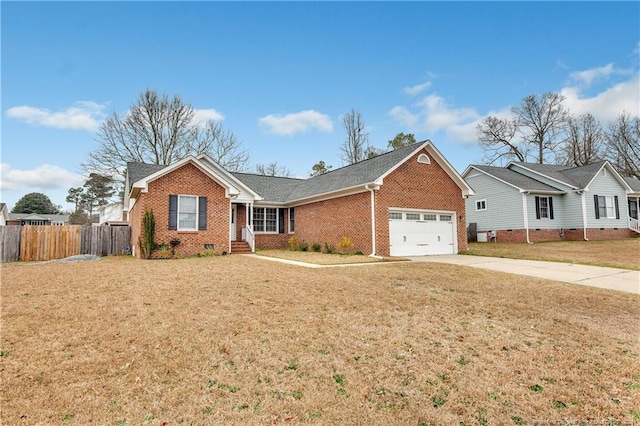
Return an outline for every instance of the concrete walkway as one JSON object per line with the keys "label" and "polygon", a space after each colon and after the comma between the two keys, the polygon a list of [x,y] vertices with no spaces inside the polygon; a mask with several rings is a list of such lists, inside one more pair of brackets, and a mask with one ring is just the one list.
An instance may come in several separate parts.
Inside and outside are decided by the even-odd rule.
{"label": "concrete walkway", "polygon": [[[631,293],[640,294],[640,271],[566,263],[500,258],[465,255],[438,255],[434,256],[403,257],[417,262],[445,263],[473,267],[534,277],[619,291]],[[251,254],[245,256],[271,261],[312,268],[325,268],[380,265],[389,265],[397,262],[384,262],[341,264],[321,265],[291,260]],[[399,263],[406,263],[406,261],[400,261]]]}
{"label": "concrete walkway", "polygon": [[465,255],[440,255],[433,256],[410,257],[411,261],[455,264],[491,270],[535,277],[576,284],[627,292],[636,294],[640,294],[640,271],[594,266],[553,262],[499,258]]}

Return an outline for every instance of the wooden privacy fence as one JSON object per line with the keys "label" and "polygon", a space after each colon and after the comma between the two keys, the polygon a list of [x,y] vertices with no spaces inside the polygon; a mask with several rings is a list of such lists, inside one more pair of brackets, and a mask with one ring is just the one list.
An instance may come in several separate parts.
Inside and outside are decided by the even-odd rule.
{"label": "wooden privacy fence", "polygon": [[98,256],[117,255],[130,253],[130,240],[131,230],[129,226],[83,226],[79,225],[57,226],[46,226],[26,225],[24,226],[0,226],[0,260],[4,262],[17,260],[30,261],[40,261],[58,259],[81,254],[90,254]]}

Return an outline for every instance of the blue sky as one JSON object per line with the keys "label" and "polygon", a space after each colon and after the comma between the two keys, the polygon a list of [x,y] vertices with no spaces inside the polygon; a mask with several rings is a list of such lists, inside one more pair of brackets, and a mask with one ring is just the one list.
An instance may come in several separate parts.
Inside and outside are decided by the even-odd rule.
{"label": "blue sky", "polygon": [[459,172],[483,157],[475,142],[475,125],[488,114],[505,114],[525,96],[554,90],[566,96],[566,106],[574,113],[590,112],[605,123],[624,110],[638,116],[640,99],[639,71],[640,9],[638,2],[349,2],[0,2],[2,26],[2,128],[0,200],[11,206],[28,192],[43,192],[66,209],[72,207],[64,201],[69,188],[83,183],[80,165],[96,146],[96,131],[104,117],[113,111],[124,112],[147,87],[169,95],[178,94],[195,107],[200,117],[222,119],[225,127],[235,133],[251,155],[251,164],[277,162],[299,177],[306,177],[315,163],[322,160],[336,168],[342,166],[339,149],[345,138],[339,117],[354,108],[362,113],[372,145],[383,149],[398,132],[414,133],[418,140],[430,139]]}

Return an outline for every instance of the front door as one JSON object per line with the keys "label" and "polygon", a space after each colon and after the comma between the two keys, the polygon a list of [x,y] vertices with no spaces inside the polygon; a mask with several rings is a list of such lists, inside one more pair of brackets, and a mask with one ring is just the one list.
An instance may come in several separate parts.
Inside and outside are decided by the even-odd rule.
{"label": "front door", "polygon": [[631,218],[638,219],[638,208],[637,201],[635,200],[630,200],[628,201],[629,209],[629,215]]}
{"label": "front door", "polygon": [[230,229],[230,240],[232,241],[236,241],[237,239],[236,225],[237,215],[237,206],[233,203],[231,207]]}

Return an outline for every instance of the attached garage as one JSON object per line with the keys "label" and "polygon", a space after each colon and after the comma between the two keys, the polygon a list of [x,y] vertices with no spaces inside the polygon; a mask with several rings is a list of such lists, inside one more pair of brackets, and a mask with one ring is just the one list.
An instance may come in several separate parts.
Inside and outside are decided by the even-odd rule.
{"label": "attached garage", "polygon": [[415,256],[430,255],[453,254],[457,253],[456,243],[457,239],[455,222],[455,212],[436,212],[432,211],[400,210],[393,209],[389,211],[390,256]]}

